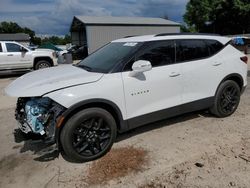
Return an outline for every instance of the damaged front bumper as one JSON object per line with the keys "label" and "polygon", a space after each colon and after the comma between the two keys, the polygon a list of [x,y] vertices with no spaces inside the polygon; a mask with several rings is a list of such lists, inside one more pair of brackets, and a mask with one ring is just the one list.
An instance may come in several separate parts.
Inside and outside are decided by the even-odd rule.
{"label": "damaged front bumper", "polygon": [[17,103],[15,115],[16,120],[18,121],[19,127],[21,131],[27,134],[30,133],[41,135],[45,142],[54,143],[56,142],[55,136],[56,132],[56,125],[59,118],[66,109],[62,106],[47,97],[32,97],[30,98],[18,98]]}

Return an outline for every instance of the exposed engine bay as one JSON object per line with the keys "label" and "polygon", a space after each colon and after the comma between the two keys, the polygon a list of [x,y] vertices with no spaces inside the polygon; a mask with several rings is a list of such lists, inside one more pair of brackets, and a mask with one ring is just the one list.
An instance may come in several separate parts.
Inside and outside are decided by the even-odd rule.
{"label": "exposed engine bay", "polygon": [[42,98],[37,98],[33,97],[31,98],[18,98],[16,110],[15,115],[16,119],[19,123],[19,127],[21,131],[27,134],[28,133],[33,133],[41,135],[48,141],[53,141],[55,136],[55,128],[58,117],[66,110],[65,108],[57,103],[46,97]]}

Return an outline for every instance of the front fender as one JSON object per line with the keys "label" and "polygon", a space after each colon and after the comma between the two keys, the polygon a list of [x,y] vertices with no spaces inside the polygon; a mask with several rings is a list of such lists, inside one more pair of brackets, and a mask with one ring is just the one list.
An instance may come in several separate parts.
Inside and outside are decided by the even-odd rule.
{"label": "front fender", "polygon": [[73,115],[81,110],[92,107],[98,107],[103,108],[111,113],[115,119],[117,124],[118,132],[124,132],[129,129],[127,121],[124,120],[120,109],[119,108],[114,102],[105,99],[95,98],[97,99],[92,99],[81,101],[75,104],[70,107],[59,117],[56,125],[55,134],[55,138],[58,145],[59,147],[60,143],[60,133],[62,129],[65,124],[70,118]]}

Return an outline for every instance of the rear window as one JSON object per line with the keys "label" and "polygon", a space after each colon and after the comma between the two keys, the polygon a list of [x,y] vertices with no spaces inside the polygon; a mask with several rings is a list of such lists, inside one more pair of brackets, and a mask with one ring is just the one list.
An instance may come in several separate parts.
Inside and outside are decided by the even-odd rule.
{"label": "rear window", "polygon": [[224,46],[219,42],[215,40],[205,40],[208,46],[210,55],[213,55],[220,51]]}
{"label": "rear window", "polygon": [[193,40],[177,40],[176,58],[176,62],[180,62],[196,60],[208,57],[210,55],[209,53],[209,49],[205,42],[202,40],[195,40],[191,39]]}
{"label": "rear window", "polygon": [[2,44],[0,42],[0,52],[2,52]]}

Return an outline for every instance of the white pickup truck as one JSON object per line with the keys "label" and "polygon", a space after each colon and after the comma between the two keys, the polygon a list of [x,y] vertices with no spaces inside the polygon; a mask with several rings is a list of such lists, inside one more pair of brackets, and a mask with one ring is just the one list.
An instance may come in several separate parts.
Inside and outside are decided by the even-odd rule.
{"label": "white pickup truck", "polygon": [[33,51],[26,47],[16,42],[10,41],[0,41],[0,74],[1,72],[10,71],[19,71],[32,69],[35,70],[50,67],[57,65],[56,53],[51,50],[35,50]]}

